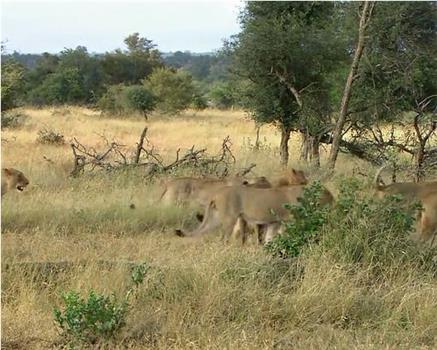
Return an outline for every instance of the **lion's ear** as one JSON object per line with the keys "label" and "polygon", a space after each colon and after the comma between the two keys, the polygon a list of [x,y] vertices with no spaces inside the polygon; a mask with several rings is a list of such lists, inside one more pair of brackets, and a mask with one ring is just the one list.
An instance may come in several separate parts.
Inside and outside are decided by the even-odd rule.
{"label": "lion's ear", "polygon": [[293,168],[291,168],[292,173],[295,174],[296,174],[296,170]]}
{"label": "lion's ear", "polygon": [[8,175],[12,175],[12,171],[8,168],[4,168],[4,170],[3,168],[4,172]]}

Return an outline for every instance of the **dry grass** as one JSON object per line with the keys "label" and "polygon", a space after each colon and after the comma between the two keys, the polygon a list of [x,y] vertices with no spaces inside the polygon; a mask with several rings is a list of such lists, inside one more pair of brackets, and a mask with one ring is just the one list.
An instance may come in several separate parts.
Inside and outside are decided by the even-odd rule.
{"label": "dry grass", "polygon": [[[376,277],[368,268],[338,264],[327,254],[307,254],[296,263],[274,260],[253,244],[242,249],[233,244],[226,246],[214,235],[197,240],[179,239],[172,234],[175,226],[195,224],[191,212],[186,209],[160,207],[156,202],[159,189],[157,185],[143,183],[141,173],[89,176],[73,179],[66,177],[73,163],[69,145],[55,146],[36,143],[37,131],[48,126],[63,134],[67,141],[74,136],[86,144],[97,148],[104,145],[98,133],[127,145],[134,145],[144,125],[141,119],[118,119],[100,118],[98,113],[85,109],[68,107],[69,112],[47,109],[23,111],[30,116],[22,128],[3,131],[2,165],[16,167],[29,177],[31,184],[24,193],[8,193],[2,201],[2,346],[6,349],[38,349],[59,348],[61,343],[53,321],[52,308],[60,303],[60,292],[72,289],[85,293],[92,288],[100,292],[122,295],[129,286],[129,272],[125,263],[146,261],[153,267],[131,305],[126,327],[120,337],[106,346],[111,349],[348,349],[431,349],[437,347],[437,282],[434,276],[421,274],[414,264],[397,269],[389,276]],[[279,136],[273,128],[263,127],[261,134],[264,151],[256,153],[251,148],[255,135],[254,125],[240,112],[205,111],[189,112],[175,118],[150,118],[148,138],[170,160],[178,147],[187,148],[196,145],[217,152],[223,137],[230,135],[240,167],[255,161],[257,175],[270,175],[278,169],[276,159]],[[54,263],[68,261],[68,268],[55,272],[33,269],[31,263]],[[354,167],[367,168],[357,160],[341,156],[339,173],[351,174]],[[294,135],[291,142],[292,164],[297,165],[299,137]],[[102,266],[101,261],[121,264]],[[43,156],[52,159],[53,165],[44,160]],[[133,202],[136,209],[128,208]]]}

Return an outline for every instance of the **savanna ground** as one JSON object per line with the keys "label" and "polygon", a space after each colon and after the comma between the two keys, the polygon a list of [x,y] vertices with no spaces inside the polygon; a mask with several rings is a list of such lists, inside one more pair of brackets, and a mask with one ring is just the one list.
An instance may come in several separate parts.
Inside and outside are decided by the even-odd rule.
{"label": "savanna ground", "polygon": [[[2,131],[2,166],[20,168],[32,182],[23,193],[8,193],[2,200],[2,346],[6,349],[37,349],[58,348],[63,346],[53,319],[52,307],[61,305],[61,293],[68,290],[77,290],[85,295],[91,289],[107,294],[123,295],[130,286],[128,262],[146,262],[152,267],[131,302],[126,325],[119,336],[102,346],[107,348],[158,349],[370,349],[431,349],[437,347],[437,281],[435,273],[425,273],[413,263],[394,265],[377,276],[370,267],[340,263],[323,250],[309,250],[295,262],[273,258],[252,242],[242,249],[237,243],[226,245],[214,234],[194,240],[177,238],[172,231],[175,227],[195,225],[190,209],[163,207],[156,203],[160,189],[157,183],[146,182],[141,169],[118,173],[86,175],[73,179],[68,176],[73,159],[69,145],[58,146],[37,144],[37,132],[44,127],[63,133],[67,141],[74,136],[84,144],[98,149],[105,146],[100,134],[134,148],[145,120],[101,118],[98,113],[86,109],[70,108],[66,109],[25,109],[28,118],[21,128]],[[211,154],[218,153],[223,138],[229,134],[238,168],[256,162],[255,174],[269,176],[278,171],[278,134],[274,128],[261,128],[261,150],[254,152],[255,127],[241,112],[188,112],[176,118],[152,117],[148,123],[148,138],[165,159],[172,160],[178,148],[207,147]],[[336,194],[342,174],[352,176],[355,168],[371,177],[361,179],[368,184],[375,170],[349,156],[341,155],[336,176],[325,185]],[[55,273],[34,268],[46,262],[55,263],[68,262],[68,267]],[[299,137],[294,134],[290,144],[292,165],[298,167]],[[313,173],[311,179],[323,177],[323,172]],[[102,265],[102,260],[113,264]]]}

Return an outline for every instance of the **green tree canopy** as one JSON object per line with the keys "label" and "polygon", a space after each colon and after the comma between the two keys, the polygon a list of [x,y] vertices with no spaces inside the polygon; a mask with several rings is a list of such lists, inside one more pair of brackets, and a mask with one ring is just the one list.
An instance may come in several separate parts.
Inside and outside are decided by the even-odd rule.
{"label": "green tree canopy", "polygon": [[162,113],[174,115],[187,108],[191,103],[195,94],[195,89],[192,81],[192,77],[186,72],[181,70],[175,71],[174,69],[164,68],[157,68],[144,82],[145,87],[158,98],[157,108]]}
{"label": "green tree canopy", "polygon": [[13,59],[9,59],[5,61],[2,61],[1,66],[2,75],[1,80],[1,110],[4,111],[15,107],[18,105],[20,98],[24,85],[24,76],[25,70],[23,66],[19,63]]}
{"label": "green tree canopy", "polygon": [[[346,42],[342,36],[338,24],[340,12],[335,11],[337,4],[328,2],[249,2],[241,15],[242,32],[234,37],[228,45],[233,59],[234,73],[249,82],[242,91],[242,101],[245,108],[251,112],[254,119],[260,123],[273,123],[281,129],[282,137],[280,149],[282,163],[286,164],[288,160],[288,140],[291,130],[306,128],[308,124],[300,125],[300,121],[308,114],[326,121],[326,115],[330,112],[329,93],[330,86],[328,76],[337,68],[339,63],[347,59]],[[319,105],[317,109],[304,103],[311,100],[315,101],[322,100],[327,102]]]}

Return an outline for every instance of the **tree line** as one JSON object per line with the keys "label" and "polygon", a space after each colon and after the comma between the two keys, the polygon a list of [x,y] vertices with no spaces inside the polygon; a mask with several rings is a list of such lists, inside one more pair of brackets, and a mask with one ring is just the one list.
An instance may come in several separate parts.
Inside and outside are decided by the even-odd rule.
{"label": "tree line", "polygon": [[[247,3],[239,15],[241,31],[226,41],[220,51],[211,56],[180,52],[164,57],[157,49],[153,42],[134,33],[125,39],[126,50],[119,49],[100,55],[90,55],[84,47],[63,50],[59,55],[44,54],[39,60],[32,61],[33,68],[26,68],[12,57],[2,60],[2,109],[10,108],[19,103],[37,105],[66,103],[95,105],[108,112],[121,114],[127,111],[139,111],[146,117],[151,110],[158,109],[165,113],[175,114],[187,107],[204,108],[208,102],[223,108],[238,106],[248,111],[258,125],[273,123],[281,132],[280,153],[281,162],[286,165],[289,157],[288,142],[292,131],[298,131],[302,136],[301,158],[320,166],[319,148],[322,143],[332,144],[328,164],[333,169],[339,152],[345,150],[375,163],[388,160],[389,154],[404,152],[411,154],[414,159],[419,178],[427,159],[434,156],[434,150],[428,147],[436,128],[437,88],[437,4],[433,2],[279,2],[256,1]],[[414,131],[403,142],[393,133],[388,139],[381,130],[381,123],[400,124],[406,122]],[[347,140],[343,137],[347,133],[353,137]]]}
{"label": "tree line", "polygon": [[217,54],[198,55],[179,51],[172,54],[162,54],[151,41],[135,33],[124,39],[125,49],[119,49],[103,54],[90,54],[86,47],[79,46],[74,49],[66,49],[57,54],[46,53],[39,55],[14,53],[6,55],[2,46],[2,111],[24,104],[37,106],[67,104],[96,106],[109,113],[118,114],[136,111],[145,115],[156,108],[165,113],[177,113],[188,107],[205,108],[208,101],[219,108],[229,108],[233,102],[221,96],[222,84],[228,73],[227,66],[229,59],[223,55]]}

